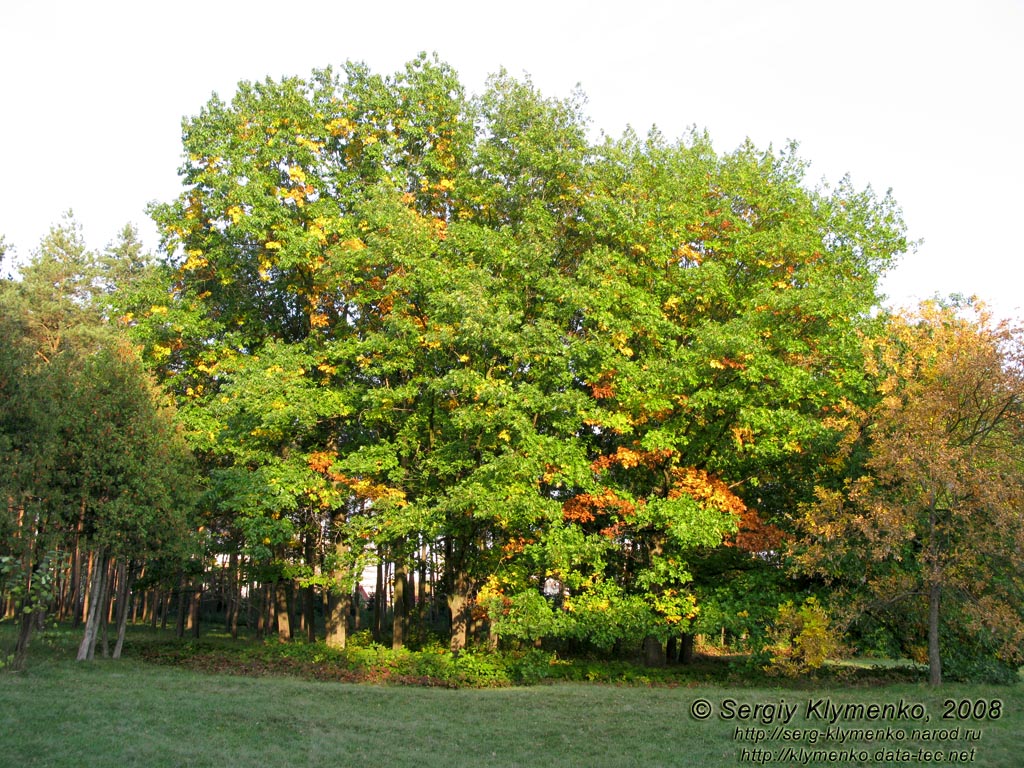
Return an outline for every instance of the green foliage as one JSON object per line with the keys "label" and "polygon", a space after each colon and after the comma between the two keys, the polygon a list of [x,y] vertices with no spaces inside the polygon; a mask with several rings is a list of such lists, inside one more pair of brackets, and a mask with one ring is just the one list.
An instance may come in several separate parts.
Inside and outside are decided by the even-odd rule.
{"label": "green foliage", "polygon": [[237,645],[213,640],[184,643],[151,643],[140,646],[140,652],[148,661],[185,666],[198,669],[246,674],[290,674],[325,680],[458,688],[484,688],[535,684],[551,675],[556,660],[552,653],[533,648],[504,652],[465,650],[457,654],[435,643],[414,651],[407,648],[393,649],[376,643],[364,636],[351,641],[343,651],[318,643],[274,643]]}
{"label": "green foliage", "polygon": [[132,229],[126,228],[119,243],[103,258],[85,248],[80,229],[69,214],[64,223],[51,229],[17,280],[0,285],[0,322],[6,342],[0,357],[0,492],[5,501],[0,519],[0,548],[9,607],[24,616],[16,648],[16,664],[23,664],[36,619],[55,605],[57,570],[66,571],[71,552],[98,552],[143,566],[150,559],[182,560],[190,554],[197,469],[174,421],[174,407],[156,387],[112,317],[111,292],[134,281],[146,267]]}
{"label": "green foliage", "polygon": [[[77,305],[104,321],[96,327],[124,329],[173,399],[186,441],[199,458],[205,487],[201,505],[210,545],[245,556],[250,571],[326,589],[378,557],[409,569],[426,556],[442,568],[435,588],[453,608],[451,648],[465,646],[472,605],[486,609],[492,630],[512,641],[580,640],[602,648],[690,631],[700,619],[710,554],[728,544],[749,553],[778,552],[796,502],[806,501],[844,438],[869,389],[859,337],[876,302],[878,278],[906,244],[895,202],[849,185],[809,189],[795,147],[765,152],[748,144],[723,155],[696,132],[672,144],[656,133],[591,143],[581,94],[555,100],[502,71],[476,96],[467,95],[451,66],[425,54],[387,77],[353,63],[299,77],[240,83],[230,102],[215,97],[183,123],[182,193],[150,210],[162,234],[163,260],[151,263],[128,228],[103,256],[88,253],[72,225],[52,234],[46,265],[79,265],[54,321],[23,315],[53,337],[69,315]],[[145,463],[159,449],[137,437],[157,427],[140,403],[136,371],[103,355],[79,364],[102,387],[84,389],[105,426],[91,451],[81,422],[69,431],[67,458],[90,481],[64,484],[86,508],[91,540],[126,552],[152,539],[154,517],[130,512],[130,502],[166,514],[174,504],[158,492],[174,480]],[[19,289],[25,296],[48,285],[41,262]]]}
{"label": "green foliage", "polygon": [[7,555],[0,555],[0,597],[15,601],[22,614],[30,614],[47,609],[53,600],[57,565],[64,557],[58,552],[52,551],[46,553],[34,564],[31,572],[25,572],[25,559]]}
{"label": "green foliage", "polygon": [[798,588],[785,568],[775,562],[763,560],[733,552],[724,552],[702,561],[699,568],[702,580],[694,586],[699,608],[690,631],[712,638],[719,637],[724,631],[731,650],[758,652],[765,646],[768,629],[776,618],[780,599],[799,600]]}
{"label": "green foliage", "polygon": [[942,624],[940,634],[943,664],[943,677],[949,681],[1006,685],[1021,682],[1019,660],[1012,654],[1008,654],[998,633],[986,628],[970,629],[975,626],[970,617],[965,616],[958,610],[949,610]]}

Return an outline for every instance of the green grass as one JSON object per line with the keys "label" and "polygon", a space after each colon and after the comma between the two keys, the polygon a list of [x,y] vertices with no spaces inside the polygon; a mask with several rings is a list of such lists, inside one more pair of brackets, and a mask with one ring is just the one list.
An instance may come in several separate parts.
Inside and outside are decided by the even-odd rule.
{"label": "green grass", "polygon": [[[824,731],[828,724],[805,720],[807,703],[826,697],[837,703],[921,703],[933,718],[925,727],[971,727],[983,731],[974,744],[951,738],[929,744],[911,739],[853,744],[874,754],[880,749],[976,748],[973,766],[1019,766],[1024,707],[1024,687],[950,685],[935,692],[918,683],[869,687],[746,685],[621,686],[562,682],[525,688],[456,689],[321,682],[286,676],[248,677],[146,663],[137,658],[77,664],[69,650],[75,638],[67,631],[50,631],[40,638],[27,673],[0,673],[0,764],[20,767],[161,766],[417,766],[594,766],[742,766],[740,749],[841,749],[834,741],[753,742],[735,739],[736,726],[768,728],[757,722],[720,719],[730,699],[738,705],[796,704],[799,711],[789,726]],[[944,699],[1003,702],[999,720],[941,722]],[[909,729],[922,724],[883,720],[839,723],[844,728],[895,725]],[[812,755],[808,765],[881,765],[893,761],[835,761]],[[706,721],[695,720],[690,708],[698,698],[710,702],[715,713]]]}

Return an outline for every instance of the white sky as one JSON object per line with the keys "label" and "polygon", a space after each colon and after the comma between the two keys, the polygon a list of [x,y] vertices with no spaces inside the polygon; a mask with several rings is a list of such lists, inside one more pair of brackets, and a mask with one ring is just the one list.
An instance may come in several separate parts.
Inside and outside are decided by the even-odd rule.
{"label": "white sky", "polygon": [[594,129],[617,136],[628,123],[643,135],[653,123],[670,139],[695,126],[708,129],[717,149],[728,152],[749,136],[760,148],[799,140],[801,157],[811,162],[809,184],[850,174],[857,187],[890,188],[903,208],[910,236],[925,241],[886,281],[886,291],[896,305],[950,291],[980,295],[1002,315],[1021,317],[1017,286],[1024,249],[1018,226],[1024,219],[1024,0],[701,0],[606,2],[522,0],[518,3],[307,0],[300,2],[232,1],[0,0],[0,142],[6,156],[0,194],[0,231],[24,258],[65,210],[72,207],[91,247],[101,248],[130,220],[138,225],[148,248],[156,249],[156,233],[143,211],[149,200],[169,200],[179,192],[180,118],[197,113],[214,90],[229,100],[238,81],[307,74],[314,68],[358,59],[380,73],[394,73],[421,50],[434,51],[458,70],[468,91],[480,92],[486,76],[503,66],[516,76],[527,72],[546,95],[566,96],[578,82],[587,95]]}

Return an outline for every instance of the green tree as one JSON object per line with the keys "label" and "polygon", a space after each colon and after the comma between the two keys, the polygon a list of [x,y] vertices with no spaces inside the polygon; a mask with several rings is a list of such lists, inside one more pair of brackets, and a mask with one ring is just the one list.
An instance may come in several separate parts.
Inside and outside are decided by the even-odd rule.
{"label": "green tree", "polygon": [[594,590],[597,609],[608,615],[618,601],[636,630],[662,636],[687,629],[698,608],[689,585],[707,550],[732,541],[756,551],[777,550],[782,528],[789,528],[792,501],[809,495],[818,464],[836,448],[865,386],[858,333],[876,300],[877,277],[906,245],[899,214],[891,199],[856,191],[845,181],[834,190],[808,190],[804,185],[805,166],[790,149],[777,155],[747,146],[719,158],[704,135],[671,145],[654,133],[643,143],[630,135],[600,147],[589,167],[593,178],[578,223],[585,247],[576,273],[579,347],[573,369],[590,397],[581,434],[593,461],[594,478],[565,501],[563,523],[591,543],[567,562],[566,533],[558,532],[552,544],[562,559],[556,571],[577,595],[570,603],[580,613],[588,590]]}
{"label": "green tree", "polygon": [[[566,287],[558,266],[547,263],[543,244],[554,224],[538,199],[535,222],[493,221],[494,209],[523,204],[512,174],[528,178],[533,160],[501,110],[503,89],[519,100],[504,111],[533,109],[533,136],[574,145],[579,156],[584,146],[582,126],[563,115],[562,105],[545,103],[529,88],[498,79],[483,110],[491,135],[481,142],[489,165],[468,160],[474,135],[469,106],[451,69],[423,57],[385,80],[353,64],[343,84],[326,71],[307,82],[243,84],[230,106],[215,100],[186,127],[186,191],[176,202],[153,211],[171,245],[180,245],[176,300],[151,309],[149,327],[181,330],[177,339],[151,338],[149,357],[163,366],[182,403],[195,446],[208,454],[220,497],[243,528],[248,547],[279,545],[278,559],[311,507],[333,512],[333,536],[354,560],[368,547],[403,567],[424,540],[444,550],[444,579],[455,621],[453,647],[464,645],[473,588],[509,529],[559,507],[536,493],[549,454],[564,456],[566,449],[557,436],[571,436],[564,396],[584,402],[572,391],[563,331],[573,310],[561,298]],[[182,320],[191,304],[199,320]]]}
{"label": "green tree", "polygon": [[[604,621],[609,639],[684,631],[696,608],[690,584],[695,553],[767,533],[767,522],[786,523],[792,502],[810,493],[812,470],[837,444],[864,384],[856,332],[876,300],[876,278],[906,245],[895,203],[842,183],[834,190],[808,190],[795,152],[760,152],[748,145],[719,158],[705,136],[670,145],[656,135],[590,145],[580,96],[547,100],[529,83],[498,74],[479,97],[467,99],[452,69],[423,55],[392,77],[375,76],[359,64],[278,82],[242,83],[229,105],[216,97],[184,125],[183,193],[154,211],[174,275],[168,294],[133,319],[151,362],[177,397],[193,446],[204,455],[215,500],[254,558],[317,573],[299,540],[312,519],[329,520],[328,542],[354,566],[361,556],[392,560],[398,595],[425,544],[442,557],[441,589],[448,599],[453,650],[468,642],[472,602],[484,590],[494,629],[521,604],[544,625],[583,635]],[[572,614],[539,599],[550,577],[570,588]],[[405,626],[398,605],[392,638],[399,643]],[[514,633],[538,635],[520,621]]]}
{"label": "green tree", "polygon": [[[5,502],[3,555],[7,574],[15,583],[12,603],[22,619],[15,651],[16,662],[23,665],[34,626],[54,604],[53,584],[58,576],[72,587],[66,601],[77,606],[88,589],[82,564],[91,550],[94,562],[85,649],[91,656],[99,620],[109,603],[104,588],[109,558],[119,559],[124,569],[118,601],[119,618],[124,618],[131,573],[128,563],[141,564],[158,553],[165,556],[179,551],[188,536],[186,524],[194,475],[185,445],[176,434],[171,415],[133,353],[105,318],[103,272],[98,260],[85,246],[78,227],[69,216],[63,225],[52,229],[19,276],[0,287],[0,309],[6,338],[3,381],[4,406],[0,419],[0,484]],[[124,627],[119,625],[118,654]]]}

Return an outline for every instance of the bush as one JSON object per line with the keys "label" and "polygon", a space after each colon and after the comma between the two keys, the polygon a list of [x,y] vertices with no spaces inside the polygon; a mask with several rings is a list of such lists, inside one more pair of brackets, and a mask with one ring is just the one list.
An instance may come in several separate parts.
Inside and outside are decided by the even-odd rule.
{"label": "bush", "polygon": [[987,683],[996,684],[1013,684],[1019,681],[1018,666],[1013,661],[1000,658],[998,654],[999,644],[984,630],[970,633],[962,627],[955,627],[948,623],[942,627],[940,634],[943,674],[945,680],[953,682]]}
{"label": "bush", "polygon": [[771,655],[771,661],[765,670],[770,673],[779,673],[792,677],[813,672],[823,666],[826,661],[839,657],[843,649],[840,632],[832,626],[827,612],[814,597],[809,597],[798,608],[791,601],[780,605],[774,625],[768,631],[769,645],[767,649]]}

